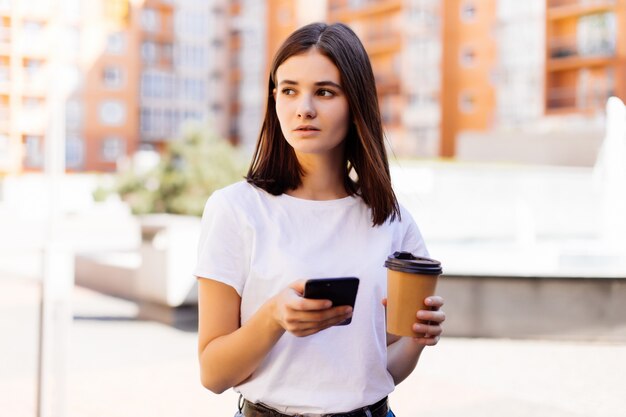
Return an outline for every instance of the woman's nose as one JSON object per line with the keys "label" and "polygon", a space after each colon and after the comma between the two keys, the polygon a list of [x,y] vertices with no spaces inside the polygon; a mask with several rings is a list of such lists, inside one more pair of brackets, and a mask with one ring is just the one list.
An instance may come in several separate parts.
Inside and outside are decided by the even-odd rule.
{"label": "woman's nose", "polygon": [[297,108],[297,116],[300,118],[314,118],[316,115],[315,109],[311,97],[304,96],[300,101]]}

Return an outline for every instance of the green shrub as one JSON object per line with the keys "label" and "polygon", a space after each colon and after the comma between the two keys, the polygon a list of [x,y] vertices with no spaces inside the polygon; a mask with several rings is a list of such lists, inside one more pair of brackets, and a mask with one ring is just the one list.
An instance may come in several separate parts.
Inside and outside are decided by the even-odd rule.
{"label": "green shrub", "polygon": [[[182,137],[168,143],[157,166],[145,172],[141,172],[132,162],[118,172],[116,179],[115,191],[130,207],[134,214],[168,213],[201,216],[205,202],[212,192],[242,179],[245,173],[245,165],[239,151],[227,141],[218,137],[206,126],[189,125],[184,130]],[[96,190],[98,198],[102,198],[102,191]]]}

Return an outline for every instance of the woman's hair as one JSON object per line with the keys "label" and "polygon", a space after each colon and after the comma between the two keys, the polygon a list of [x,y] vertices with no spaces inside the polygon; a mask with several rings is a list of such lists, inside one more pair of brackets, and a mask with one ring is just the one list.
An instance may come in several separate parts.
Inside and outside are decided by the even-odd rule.
{"label": "woman's hair", "polygon": [[[276,112],[274,92],[277,83],[276,76],[277,68],[289,58],[314,48],[333,62],[339,71],[343,90],[349,106],[351,120],[345,140],[345,158],[344,185],[350,195],[358,194],[371,209],[373,225],[381,225],[389,218],[393,221],[400,213],[398,202],[392,188],[374,77],[370,62],[364,47],[354,32],[346,25],[339,23],[329,25],[322,23],[313,23],[296,30],[282,45],[276,54],[270,69],[266,112],[250,168],[246,177],[248,182],[274,195],[278,195],[301,186],[301,177],[307,174],[299,163],[293,149],[284,138]],[[349,177],[353,169],[356,174],[356,180]]]}

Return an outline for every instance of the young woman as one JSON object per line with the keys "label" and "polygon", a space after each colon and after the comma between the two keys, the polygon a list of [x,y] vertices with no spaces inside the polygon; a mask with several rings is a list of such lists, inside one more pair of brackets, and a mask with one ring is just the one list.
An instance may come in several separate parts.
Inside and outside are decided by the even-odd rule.
{"label": "young woman", "polygon": [[[444,317],[442,297],[432,296],[425,300],[432,310],[416,312],[415,331],[428,333],[424,338],[396,337],[385,333],[386,257],[399,249],[427,257],[427,251],[416,223],[398,203],[392,189],[373,74],[367,54],[357,36],[344,24],[316,24],[307,25],[293,33],[278,51],[271,67],[266,115],[247,179],[212,194],[204,210],[196,275],[199,279],[199,356],[203,386],[218,394],[233,386],[243,397],[244,416],[393,416],[387,405],[387,395],[412,372],[424,347],[438,342]],[[302,298],[306,278],[358,276],[360,283],[355,307],[332,306],[330,301]],[[335,326],[351,316],[353,321],[348,326]],[[418,319],[430,321],[429,325],[418,323]]]}

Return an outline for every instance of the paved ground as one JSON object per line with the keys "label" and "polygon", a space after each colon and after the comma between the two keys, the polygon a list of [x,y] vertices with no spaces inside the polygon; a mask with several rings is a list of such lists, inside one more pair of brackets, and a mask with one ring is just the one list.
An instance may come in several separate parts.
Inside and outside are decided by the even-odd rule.
{"label": "paved ground", "polygon": [[[623,394],[626,371],[626,345],[565,343],[555,342],[444,338],[440,345],[425,352],[417,371],[392,394],[391,400],[398,417],[453,417],[524,416],[543,417],[616,417],[625,415],[626,399]],[[74,308],[69,369],[69,400],[67,417],[112,417],[151,416],[217,417],[233,415],[237,396],[232,391],[218,396],[203,389],[199,382],[196,359],[196,333],[172,328],[161,324],[133,319],[138,310],[135,304],[76,287],[73,297]],[[0,276],[0,415],[18,417],[35,416],[38,287],[35,281]]]}

